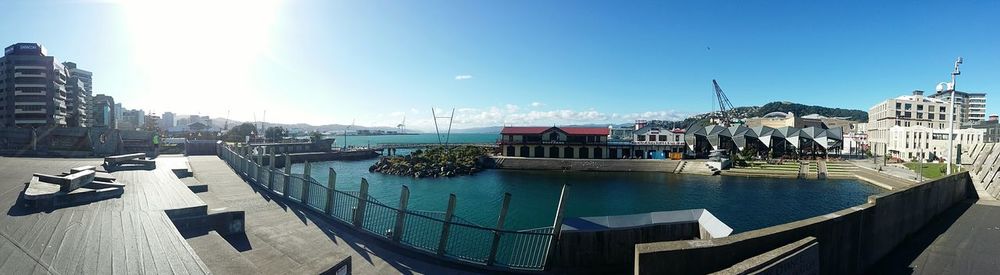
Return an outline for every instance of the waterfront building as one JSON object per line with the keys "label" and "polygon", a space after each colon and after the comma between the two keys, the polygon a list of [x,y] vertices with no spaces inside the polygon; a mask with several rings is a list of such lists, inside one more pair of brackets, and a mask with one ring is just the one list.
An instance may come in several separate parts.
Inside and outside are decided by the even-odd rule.
{"label": "waterfront building", "polygon": [[[894,126],[889,129],[888,141],[886,151],[891,156],[906,161],[916,161],[940,159],[947,160],[949,129],[943,129],[929,128],[925,126]],[[985,129],[966,128],[968,129],[956,129],[954,132],[954,143],[956,147],[960,145],[962,151],[967,151],[977,144],[983,143]],[[954,153],[962,153],[957,150]]]}
{"label": "waterfront building", "polygon": [[609,141],[628,141],[632,140],[634,129],[635,131],[634,125],[622,126],[609,125],[610,132]]}
{"label": "waterfront building", "polygon": [[[986,120],[986,93],[974,93],[958,91],[955,91],[955,104],[957,117],[956,124],[974,124]],[[951,97],[951,90],[941,88],[934,94],[928,97],[941,100],[950,103]]]}
{"label": "waterfront building", "polygon": [[117,118],[114,112],[115,104],[113,97],[102,94],[98,94],[93,97],[90,105],[88,119],[88,127],[115,128]]}
{"label": "waterfront building", "polygon": [[681,159],[685,150],[684,129],[673,129],[657,124],[646,124],[637,122],[630,138],[626,141],[613,141],[609,142],[609,158],[666,159],[664,158]]}
{"label": "waterfront building", "polygon": [[773,128],[766,126],[749,127],[741,125],[726,127],[718,125],[695,125],[686,130],[684,138],[690,153],[697,157],[704,157],[714,150],[727,150],[732,153],[748,150],[759,155],[768,154],[782,156],[789,154],[797,155],[804,154],[824,154],[832,152],[836,153],[842,149],[844,136],[842,128],[825,129],[820,127],[808,127],[804,128],[790,127]]}
{"label": "waterfront building", "polygon": [[755,127],[764,126],[773,128],[790,127],[802,128],[809,127],[822,127],[823,122],[819,119],[817,115],[809,117],[806,116],[800,117],[791,112],[772,112],[760,117],[750,118],[745,121],[745,126],[750,127]]}
{"label": "waterfront building", "polygon": [[889,138],[889,130],[894,126],[907,127],[926,127],[932,129],[947,129],[948,123],[949,104],[942,100],[923,96],[923,91],[917,90],[910,95],[886,100],[874,106],[869,109],[869,119],[866,133],[876,155],[884,154]]}
{"label": "waterfront building", "polygon": [[127,130],[136,130],[143,127],[145,124],[145,112],[139,108],[135,110],[126,110],[122,112],[122,116],[118,123],[118,129]]}
{"label": "waterfront building", "polygon": [[115,122],[114,127],[116,129],[120,128],[119,127],[118,123],[122,121],[123,117],[124,111],[122,104],[123,103],[115,103],[113,106],[114,117],[116,118],[114,122]]}
{"label": "waterfront building", "polygon": [[867,127],[867,123],[856,123],[848,125],[848,127],[842,128],[844,132],[842,152],[840,153],[843,155],[864,156],[864,154],[870,150],[870,145],[868,140],[868,136],[866,131]]}
{"label": "waterfront building", "polygon": [[176,126],[175,119],[176,114],[172,112],[164,112],[162,115],[160,122],[160,128],[164,130],[168,130],[173,128]]}
{"label": "waterfront building", "polygon": [[602,159],[608,157],[608,139],[611,129],[603,127],[510,127],[504,126],[500,133],[501,137],[498,143],[501,155],[506,156],[552,158]]}
{"label": "waterfront building", "polygon": [[160,127],[162,125],[161,121],[161,117],[155,114],[149,114],[144,116],[144,122],[142,126],[142,130],[152,131],[156,131],[160,129],[164,129]]}
{"label": "waterfront building", "polygon": [[23,127],[66,126],[66,109],[68,70],[52,56],[48,56],[46,50],[41,44],[33,43],[17,43],[5,48],[4,55],[0,60],[0,123],[2,127]]}
{"label": "waterfront building", "polygon": [[980,129],[985,130],[983,140],[984,143],[995,143],[1000,142],[1000,123],[998,123],[998,116],[994,114],[990,115],[988,119],[970,126],[967,128]]}

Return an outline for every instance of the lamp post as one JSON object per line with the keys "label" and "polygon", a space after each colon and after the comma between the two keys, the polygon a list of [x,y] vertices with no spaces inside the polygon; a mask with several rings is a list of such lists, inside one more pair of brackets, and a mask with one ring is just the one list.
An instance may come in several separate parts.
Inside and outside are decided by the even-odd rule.
{"label": "lamp post", "polygon": [[951,175],[954,156],[954,135],[955,105],[956,79],[957,76],[960,75],[959,65],[963,64],[963,60],[960,56],[955,62],[954,70],[951,74],[952,79],[949,87],[951,91],[950,97],[949,120],[949,140],[947,170],[947,175]]}

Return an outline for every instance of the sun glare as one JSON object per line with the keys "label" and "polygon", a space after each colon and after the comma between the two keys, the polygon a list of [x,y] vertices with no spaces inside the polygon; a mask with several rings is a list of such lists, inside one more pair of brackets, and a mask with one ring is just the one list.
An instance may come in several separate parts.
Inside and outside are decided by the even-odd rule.
{"label": "sun glare", "polygon": [[279,11],[280,1],[274,0],[256,1],[121,1],[133,50],[132,55],[142,77],[143,97],[135,100],[140,104],[167,106],[183,106],[186,110],[174,110],[183,113],[219,113],[221,108],[231,108],[237,110],[251,102],[247,98],[259,94],[254,85],[253,68],[266,56],[271,44],[271,32]]}

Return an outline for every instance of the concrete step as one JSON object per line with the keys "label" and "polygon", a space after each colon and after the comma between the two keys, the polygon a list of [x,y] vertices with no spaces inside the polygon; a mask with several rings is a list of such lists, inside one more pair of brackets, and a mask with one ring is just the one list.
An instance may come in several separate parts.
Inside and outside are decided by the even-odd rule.
{"label": "concrete step", "polygon": [[219,274],[260,274],[258,266],[244,256],[237,247],[241,239],[235,239],[231,237],[224,237],[216,232],[211,231],[201,235],[186,236],[187,241],[195,251],[199,251],[198,254],[199,258],[209,266],[213,267],[212,272]]}
{"label": "concrete step", "polygon": [[192,192],[197,193],[207,192],[208,190],[208,185],[203,183],[202,183],[194,177],[188,177],[184,178],[181,178],[180,181],[184,183]]}

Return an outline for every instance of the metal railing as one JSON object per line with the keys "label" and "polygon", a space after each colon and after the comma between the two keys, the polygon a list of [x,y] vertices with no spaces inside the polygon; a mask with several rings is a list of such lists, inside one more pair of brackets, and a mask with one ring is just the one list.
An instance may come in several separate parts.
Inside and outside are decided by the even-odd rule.
{"label": "metal railing", "polygon": [[[493,228],[478,225],[454,214],[455,196],[450,194],[448,211],[444,212],[413,210],[407,209],[409,189],[404,184],[398,207],[393,207],[368,196],[368,180],[362,179],[360,191],[346,191],[336,190],[336,173],[331,167],[328,181],[325,185],[311,177],[311,164],[306,161],[304,172],[300,174],[291,174],[291,159],[286,155],[283,169],[275,169],[275,154],[252,156],[246,146],[219,144],[219,157],[248,181],[274,194],[282,196],[318,213],[371,235],[377,236],[402,247],[431,255],[474,265],[524,270],[545,270],[553,246],[558,237],[552,229],[561,227],[562,196],[553,226],[527,230],[504,230],[503,225],[511,196],[506,193],[497,226]],[[269,165],[262,165],[264,157],[269,157]]]}

